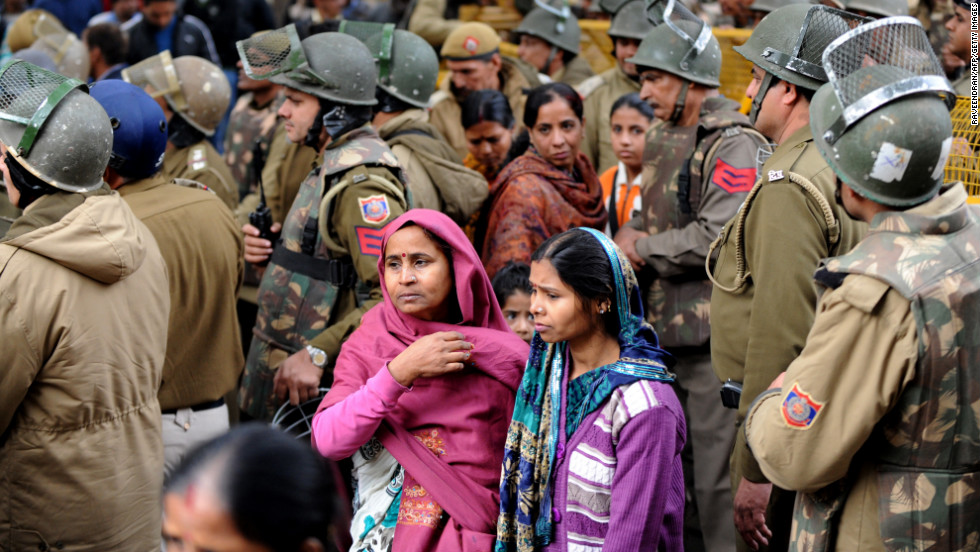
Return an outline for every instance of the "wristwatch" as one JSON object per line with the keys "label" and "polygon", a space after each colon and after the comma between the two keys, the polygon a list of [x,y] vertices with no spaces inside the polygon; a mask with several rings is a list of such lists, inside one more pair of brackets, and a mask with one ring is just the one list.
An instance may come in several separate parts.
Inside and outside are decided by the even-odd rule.
{"label": "wristwatch", "polygon": [[306,349],[310,356],[311,361],[317,368],[322,368],[327,364],[328,356],[325,351],[311,345],[307,345]]}

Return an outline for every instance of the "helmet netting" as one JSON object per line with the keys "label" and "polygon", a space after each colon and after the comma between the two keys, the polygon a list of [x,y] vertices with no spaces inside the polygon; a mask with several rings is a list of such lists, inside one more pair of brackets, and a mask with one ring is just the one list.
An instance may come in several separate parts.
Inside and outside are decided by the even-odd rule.
{"label": "helmet netting", "polygon": [[246,74],[251,78],[258,80],[263,80],[282,73],[292,71],[307,62],[304,54],[298,34],[294,25],[290,25],[236,42],[236,46]]}

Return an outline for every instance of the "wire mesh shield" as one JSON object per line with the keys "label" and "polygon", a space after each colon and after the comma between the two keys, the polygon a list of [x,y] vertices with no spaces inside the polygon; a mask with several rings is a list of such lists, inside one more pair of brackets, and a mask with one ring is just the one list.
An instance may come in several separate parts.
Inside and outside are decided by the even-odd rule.
{"label": "wire mesh shield", "polygon": [[[847,128],[878,107],[901,97],[917,93],[934,92],[943,96],[951,106],[955,96],[933,51],[923,28],[916,19],[909,17],[892,17],[861,25],[833,41],[824,52],[822,61],[829,80],[844,110],[841,120],[829,130],[828,141],[835,141]],[[873,66],[876,71],[863,71],[858,76],[854,73]]]}
{"label": "wire mesh shield", "polygon": [[186,102],[181,92],[180,82],[170,52],[165,50],[123,70],[121,75],[125,81],[144,89],[154,98],[166,96],[172,101],[176,109],[181,110],[186,109]]}
{"label": "wire mesh shield", "polygon": [[308,441],[312,430],[312,421],[318,407],[329,388],[320,387],[318,395],[296,406],[292,406],[288,401],[282,404],[274,415],[270,423],[271,426],[292,435],[297,439]]}
{"label": "wire mesh shield", "polygon": [[25,155],[30,149],[36,136],[47,117],[62,98],[71,90],[84,84],[25,62],[15,60],[0,68],[0,119],[25,125],[24,132],[18,141],[18,155]]}
{"label": "wire mesh shield", "polygon": [[306,62],[299,37],[294,25],[290,25],[237,42],[236,46],[246,74],[253,79],[262,80],[286,72],[294,70]]}
{"label": "wire mesh shield", "polygon": [[821,63],[824,50],[837,38],[862,24],[871,20],[851,13],[821,5],[817,5],[810,8],[805,17],[799,40],[792,52],[788,53],[766,48],[762,55],[779,66],[821,81],[827,81],[827,76]]}

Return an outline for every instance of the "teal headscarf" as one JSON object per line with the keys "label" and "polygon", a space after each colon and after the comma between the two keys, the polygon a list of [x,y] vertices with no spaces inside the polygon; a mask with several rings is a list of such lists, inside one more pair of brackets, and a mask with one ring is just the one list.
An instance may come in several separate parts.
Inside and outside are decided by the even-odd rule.
{"label": "teal headscarf", "polygon": [[[495,552],[529,552],[549,544],[552,536],[551,492],[549,486],[559,436],[563,377],[566,366],[567,346],[565,342],[548,344],[535,334],[506,441],[502,472],[499,516]],[[601,373],[591,387],[592,393],[579,417],[584,417],[604,403],[615,388],[642,379],[671,382],[674,376],[667,371],[675,360],[659,346],[655,331],[644,319],[643,302],[635,274],[626,256],[605,234],[590,228],[580,228],[569,232],[584,232],[580,239],[590,239],[589,234],[603,246],[612,269],[619,326],[620,358],[614,363],[598,368]]]}

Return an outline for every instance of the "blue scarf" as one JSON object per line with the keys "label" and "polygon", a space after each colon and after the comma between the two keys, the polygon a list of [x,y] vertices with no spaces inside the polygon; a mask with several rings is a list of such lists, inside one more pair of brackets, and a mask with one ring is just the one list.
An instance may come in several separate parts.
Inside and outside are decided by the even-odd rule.
{"label": "blue scarf", "polygon": [[[529,552],[546,546],[552,539],[552,502],[550,482],[560,430],[562,386],[567,356],[566,342],[547,344],[535,333],[521,386],[518,390],[514,413],[506,441],[501,480],[500,507],[495,552]],[[591,394],[579,416],[579,420],[602,405],[615,388],[642,379],[670,382],[674,377],[667,370],[674,362],[673,358],[660,347],[655,331],[644,319],[643,303],[636,277],[625,254],[604,234],[591,228],[579,228],[590,234],[602,244],[610,262],[614,278],[616,302],[620,328],[618,336],[621,357],[615,362],[599,368],[603,373],[591,387]]]}

